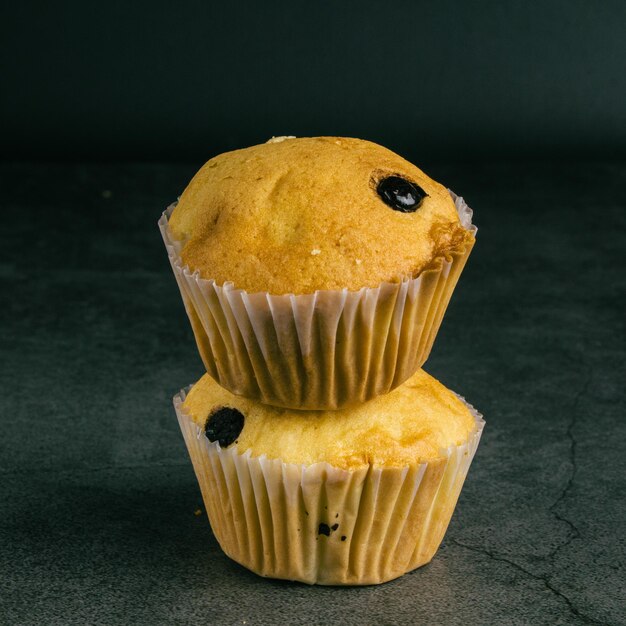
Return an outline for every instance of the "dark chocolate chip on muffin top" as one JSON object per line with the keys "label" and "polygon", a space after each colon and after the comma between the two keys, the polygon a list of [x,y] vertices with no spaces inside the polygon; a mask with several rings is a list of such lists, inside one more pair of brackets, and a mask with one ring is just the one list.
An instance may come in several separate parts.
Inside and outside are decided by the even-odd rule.
{"label": "dark chocolate chip on muffin top", "polygon": [[209,441],[213,442],[217,441],[221,447],[227,447],[236,441],[244,426],[244,416],[241,412],[234,408],[228,407],[222,407],[210,414],[205,425],[205,433]]}

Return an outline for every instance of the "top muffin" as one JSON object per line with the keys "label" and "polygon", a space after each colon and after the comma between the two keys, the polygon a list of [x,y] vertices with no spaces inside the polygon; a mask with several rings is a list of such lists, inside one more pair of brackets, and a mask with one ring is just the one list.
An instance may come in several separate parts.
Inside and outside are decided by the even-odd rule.
{"label": "top muffin", "polygon": [[183,243],[181,254],[183,262],[203,278],[215,280],[218,285],[228,282],[248,292],[268,292],[274,295],[311,293],[317,290],[358,289],[415,277],[453,252],[473,245],[474,234],[463,226],[448,190],[403,158],[375,143],[351,138],[319,137],[315,138],[277,138],[265,144],[221,154],[208,161],[197,173],[183,193],[169,220],[170,233]]}

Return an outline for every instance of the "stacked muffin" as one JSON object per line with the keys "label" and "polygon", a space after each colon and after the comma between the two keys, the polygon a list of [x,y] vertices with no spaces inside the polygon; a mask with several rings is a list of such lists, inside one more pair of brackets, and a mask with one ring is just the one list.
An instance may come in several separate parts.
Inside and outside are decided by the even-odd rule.
{"label": "stacked muffin", "polygon": [[470,211],[462,201],[411,164],[383,147],[362,140],[330,137],[296,139],[289,137],[217,156],[202,166],[177,203],[165,212],[159,223],[207,374],[190,389],[175,396],[174,403],[215,536],[227,555],[260,575],[324,584],[371,584],[387,581],[430,561],[443,538],[482,431],[483,419],[470,405],[419,368],[426,361],[453,290],[476,238]]}

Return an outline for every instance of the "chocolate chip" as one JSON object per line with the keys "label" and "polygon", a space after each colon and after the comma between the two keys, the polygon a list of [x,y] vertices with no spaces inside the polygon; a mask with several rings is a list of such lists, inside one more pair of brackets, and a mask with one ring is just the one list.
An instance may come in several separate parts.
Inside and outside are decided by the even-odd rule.
{"label": "chocolate chip", "polygon": [[334,532],[335,531],[338,529],[339,525],[340,524],[336,523],[331,526],[331,528]]}
{"label": "chocolate chip", "polygon": [[377,192],[385,203],[393,209],[400,212],[406,213],[416,211],[420,206],[423,200],[428,194],[420,187],[415,183],[399,176],[388,176],[380,181],[377,186]]}
{"label": "chocolate chip", "polygon": [[322,534],[326,536],[330,536],[331,529],[330,528],[326,523],[320,523],[318,529],[318,535]]}
{"label": "chocolate chip", "polygon": [[346,540],[347,538],[344,534],[343,536],[342,534],[341,539],[342,542]]}
{"label": "chocolate chip", "polygon": [[243,429],[244,423],[244,416],[241,412],[234,408],[228,407],[222,407],[214,412],[209,416],[205,425],[205,433],[210,442],[218,441],[221,447],[227,447],[235,441]]}

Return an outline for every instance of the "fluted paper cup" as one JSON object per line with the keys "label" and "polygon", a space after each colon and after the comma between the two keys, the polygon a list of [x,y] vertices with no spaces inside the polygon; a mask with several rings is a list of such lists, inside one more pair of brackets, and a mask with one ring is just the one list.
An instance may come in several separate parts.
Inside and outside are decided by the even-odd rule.
{"label": "fluted paper cup", "polygon": [[[363,402],[390,391],[406,381],[427,359],[453,291],[473,246],[474,239],[466,246],[438,259],[417,277],[396,283],[384,282],[377,287],[358,290],[321,290],[311,294],[274,295],[267,293],[248,293],[227,282],[220,286],[213,280],[202,278],[183,264],[180,255],[182,244],[170,235],[167,220],[175,205],[171,205],[161,218],[159,225],[202,359],[208,373],[221,385],[233,393],[267,404],[295,409],[332,410]],[[463,200],[451,192],[463,225],[475,235],[476,229],[471,222],[472,213]]]}
{"label": "fluted paper cup", "polygon": [[403,467],[367,467],[353,471],[340,469],[325,463],[299,465],[238,452],[235,445],[222,449],[218,442],[211,442],[182,406],[188,389],[174,397],[174,406],[199,484],[213,532],[223,551],[232,559],[261,576],[328,585],[365,585],[386,582],[429,562],[443,539],[484,427],[482,416],[466,402],[475,419],[475,426],[465,443],[442,450],[440,458]]}

